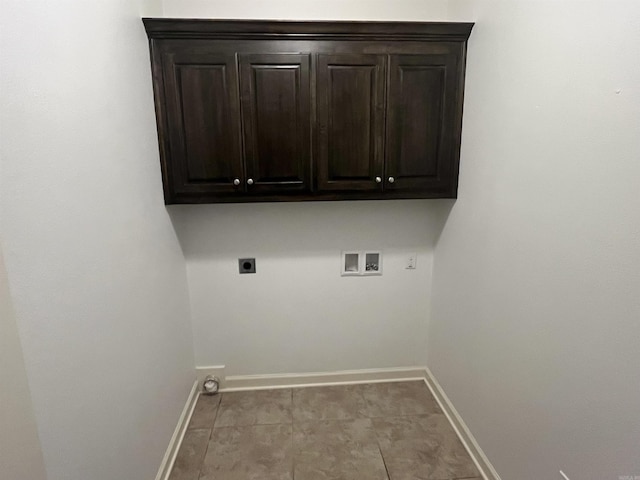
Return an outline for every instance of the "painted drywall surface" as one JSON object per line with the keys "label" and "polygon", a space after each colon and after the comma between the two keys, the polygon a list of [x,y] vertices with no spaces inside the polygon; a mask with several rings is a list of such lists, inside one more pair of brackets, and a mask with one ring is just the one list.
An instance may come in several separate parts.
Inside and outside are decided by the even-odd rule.
{"label": "painted drywall surface", "polygon": [[640,5],[636,2],[546,2],[513,0],[506,2],[452,1],[452,20],[477,20],[469,45],[459,198],[451,212],[435,252],[432,318],[428,332],[428,364],[504,480],[560,479],[560,468],[573,480],[615,480],[640,476],[640,347],[640,194]]}
{"label": "painted drywall surface", "polygon": [[[195,206],[176,207],[170,210],[187,259],[197,366],[226,364],[226,374],[292,373],[423,365],[425,360],[426,327],[429,311],[432,249],[450,202],[422,201],[346,202],[287,204]],[[319,2],[282,0],[266,2],[255,0],[237,2],[186,0],[165,0],[162,5],[166,17],[234,18],[320,20],[438,20],[446,17],[446,2],[356,0]],[[339,274],[341,250],[384,249],[384,275],[377,278],[341,278]],[[239,276],[237,259],[244,255],[257,257],[258,274]],[[418,268],[414,271],[404,270],[405,255],[418,252]]]}
{"label": "painted drywall surface", "polygon": [[3,478],[15,480],[45,480],[46,476],[27,379],[22,350],[15,320],[2,253],[0,249],[0,385],[0,448],[0,473]]}
{"label": "painted drywall surface", "polygon": [[140,19],[140,1],[59,2],[3,0],[0,14],[1,56],[2,128],[0,206],[4,254],[46,468],[49,480],[80,480],[147,479],[154,478],[195,378],[184,258],[163,203],[153,107],[147,41]]}
{"label": "painted drywall surface", "polygon": [[376,20],[435,21],[445,19],[447,14],[447,2],[443,0],[393,0],[327,0],[323,1],[313,0],[247,0],[232,2],[224,0],[163,0],[163,11],[165,17],[207,18],[268,19],[307,20]]}
{"label": "painted drywall surface", "polygon": [[[183,206],[170,208],[187,262],[197,366],[226,364],[226,375],[313,372],[424,365],[427,321],[430,304],[432,248],[451,201],[380,201],[279,204]],[[343,250],[383,250],[383,275],[378,277],[340,277],[341,254]],[[239,275],[238,258],[256,257],[257,274]],[[405,270],[406,256],[411,253],[419,254],[416,270]]]}

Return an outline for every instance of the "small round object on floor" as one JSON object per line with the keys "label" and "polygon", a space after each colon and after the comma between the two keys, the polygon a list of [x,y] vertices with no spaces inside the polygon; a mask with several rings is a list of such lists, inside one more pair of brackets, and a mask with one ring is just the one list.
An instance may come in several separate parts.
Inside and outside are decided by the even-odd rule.
{"label": "small round object on floor", "polygon": [[203,383],[203,393],[209,395],[213,395],[218,393],[219,389],[219,380],[216,376],[208,375],[205,379]]}

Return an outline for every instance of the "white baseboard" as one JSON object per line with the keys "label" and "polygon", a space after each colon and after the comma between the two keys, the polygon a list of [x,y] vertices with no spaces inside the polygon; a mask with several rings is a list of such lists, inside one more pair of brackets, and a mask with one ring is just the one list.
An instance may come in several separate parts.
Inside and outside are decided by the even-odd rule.
{"label": "white baseboard", "polygon": [[183,440],[186,431],[197,401],[199,393],[198,388],[199,384],[196,380],[190,392],[173,434],[157,474],[154,480],[168,480],[170,474],[178,452]]}
{"label": "white baseboard", "polygon": [[425,375],[425,367],[411,367],[406,368],[371,369],[329,372],[290,374],[227,376],[221,392],[302,387],[384,382],[424,379]]}
{"label": "white baseboard", "polygon": [[485,480],[502,480],[478,444],[474,437],[442,388],[429,369],[425,367],[425,381],[453,428],[475,463]]}

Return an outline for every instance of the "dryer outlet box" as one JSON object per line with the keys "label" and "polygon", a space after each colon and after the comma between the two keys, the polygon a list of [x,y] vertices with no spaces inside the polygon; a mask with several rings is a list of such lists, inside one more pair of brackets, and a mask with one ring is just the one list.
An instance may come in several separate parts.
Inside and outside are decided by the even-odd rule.
{"label": "dryer outlet box", "polygon": [[256,263],[255,258],[241,258],[238,260],[239,266],[239,273],[242,274],[256,273]]}

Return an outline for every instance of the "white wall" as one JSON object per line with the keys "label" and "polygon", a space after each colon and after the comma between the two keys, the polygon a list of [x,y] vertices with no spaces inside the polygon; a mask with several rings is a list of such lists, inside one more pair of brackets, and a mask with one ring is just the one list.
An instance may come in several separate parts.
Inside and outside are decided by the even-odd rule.
{"label": "white wall", "polygon": [[[197,366],[226,364],[226,374],[291,373],[424,365],[427,322],[430,308],[430,284],[433,245],[444,221],[449,202],[425,201],[395,201],[391,202],[346,202],[245,205],[189,206],[172,208],[171,212],[187,260]],[[277,1],[163,0],[164,16],[172,17],[371,20],[438,20],[446,17],[446,2],[409,0],[391,2],[379,0]],[[379,278],[340,278],[339,273],[341,250],[384,249],[384,275]],[[258,273],[254,275],[238,275],[237,259],[245,255],[257,257]],[[418,270],[404,270],[405,255],[418,251]]]}
{"label": "white wall", "polygon": [[447,14],[447,0],[323,0],[246,0],[238,1],[216,0],[163,0],[163,12],[165,17],[204,18],[270,19],[305,20],[378,20],[433,21],[446,19]]}
{"label": "white wall", "polygon": [[[382,202],[377,201],[187,206],[172,207],[171,211],[187,261],[197,365],[227,365],[226,374],[292,373],[424,365],[427,321],[431,298],[430,291],[433,246],[451,201],[414,200]],[[383,250],[383,275],[378,277],[340,277],[341,250]],[[257,274],[238,275],[238,257],[256,257]],[[404,262],[408,253],[418,253],[417,270],[406,270]]]}
{"label": "white wall", "polygon": [[45,480],[46,478],[41,448],[38,436],[31,398],[28,386],[22,350],[15,320],[2,253],[0,248],[0,386],[0,455],[1,474],[3,478],[15,480]]}
{"label": "white wall", "polygon": [[195,378],[184,259],[162,199],[147,42],[140,19],[142,2],[128,0],[87,2],[80,0],[62,2],[5,0],[1,3],[1,160],[0,207],[4,253],[48,480],[74,480],[153,479]]}
{"label": "white wall", "polygon": [[434,305],[428,339],[428,363],[504,480],[560,479],[559,468],[573,480],[613,480],[640,475],[640,231],[640,4],[636,2],[559,1],[452,1],[452,19],[477,21],[469,45],[459,198],[452,210],[435,252]]}

